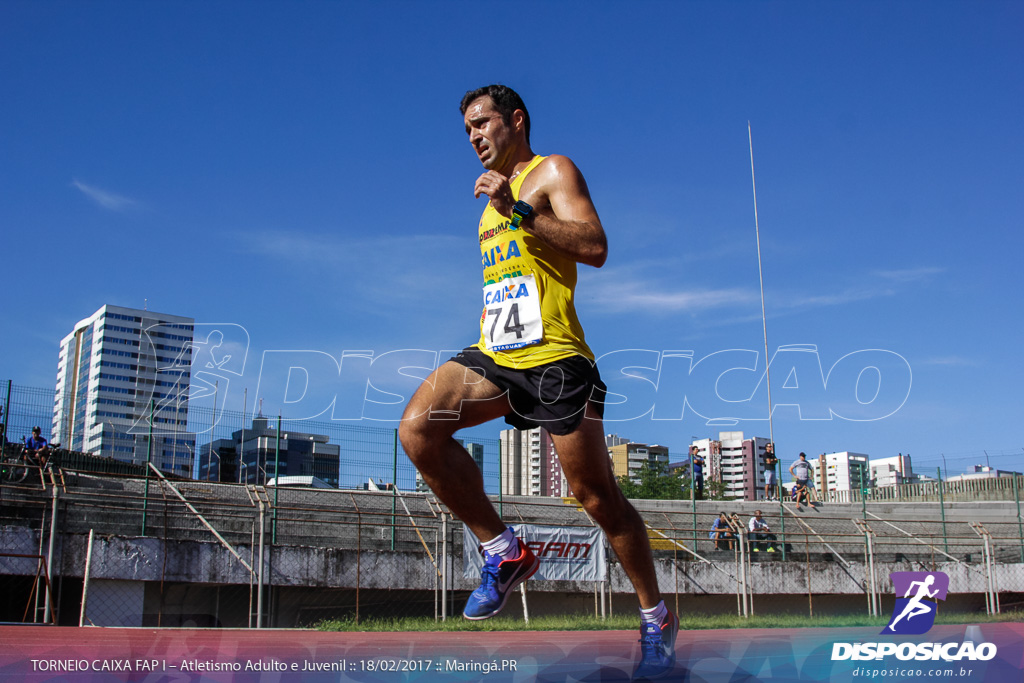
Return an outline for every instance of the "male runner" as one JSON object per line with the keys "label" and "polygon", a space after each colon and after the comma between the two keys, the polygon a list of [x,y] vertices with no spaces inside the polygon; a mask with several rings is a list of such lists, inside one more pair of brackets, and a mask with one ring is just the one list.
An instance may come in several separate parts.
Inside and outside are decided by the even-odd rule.
{"label": "male runner", "polygon": [[404,449],[434,493],[481,539],[486,558],[480,587],[471,595],[463,614],[467,619],[484,619],[499,613],[513,589],[532,575],[540,564],[535,555],[505,525],[484,492],[481,471],[452,435],[458,430],[501,417],[518,430],[544,426],[552,436],[563,470],[576,498],[605,533],[637,592],[642,614],[642,656],[634,676],[639,679],[659,678],[673,671],[678,621],[660,598],[646,527],[617,485],[605,445],[602,418],[604,389],[573,305],[577,263],[601,267],[607,256],[607,239],[582,174],[566,156],[536,156],[529,145],[530,117],[519,95],[506,86],[492,85],[466,93],[460,106],[469,140],[486,171],[475,182],[474,195],[490,197],[477,228],[485,274],[479,342],[442,365],[423,383],[407,405],[399,433]]}

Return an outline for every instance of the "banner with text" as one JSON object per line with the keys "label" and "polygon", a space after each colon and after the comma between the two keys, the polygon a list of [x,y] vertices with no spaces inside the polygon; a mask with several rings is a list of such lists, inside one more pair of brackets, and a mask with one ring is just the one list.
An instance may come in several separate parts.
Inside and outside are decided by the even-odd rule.
{"label": "banner with text", "polygon": [[[532,580],[603,581],[607,579],[607,556],[604,534],[598,527],[560,527],[523,524],[512,527],[520,541],[525,543],[540,560],[540,566]],[[463,542],[464,576],[471,579],[478,578],[484,562],[483,554],[478,540],[470,530],[464,526]]]}

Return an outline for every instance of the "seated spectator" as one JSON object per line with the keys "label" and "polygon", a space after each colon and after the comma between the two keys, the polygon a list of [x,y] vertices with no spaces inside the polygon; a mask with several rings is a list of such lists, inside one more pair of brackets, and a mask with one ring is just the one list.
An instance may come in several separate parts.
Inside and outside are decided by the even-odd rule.
{"label": "seated spectator", "polygon": [[714,522],[709,537],[715,540],[715,550],[721,549],[732,550],[735,536],[730,525],[728,517],[724,510]]}
{"label": "seated spectator", "polygon": [[792,498],[796,503],[799,510],[802,500],[804,505],[810,505],[809,500],[809,493],[806,480],[803,482],[797,481],[793,486]]}
{"label": "seated spectator", "polygon": [[758,552],[764,550],[768,552],[775,552],[775,546],[776,536],[770,532],[769,526],[762,516],[762,510],[757,510],[748,525],[749,537],[754,552]]}
{"label": "seated spectator", "polygon": [[25,438],[24,446],[28,454],[37,458],[41,466],[45,468],[50,452],[48,440],[41,436],[41,428],[37,426],[32,428],[32,436]]}

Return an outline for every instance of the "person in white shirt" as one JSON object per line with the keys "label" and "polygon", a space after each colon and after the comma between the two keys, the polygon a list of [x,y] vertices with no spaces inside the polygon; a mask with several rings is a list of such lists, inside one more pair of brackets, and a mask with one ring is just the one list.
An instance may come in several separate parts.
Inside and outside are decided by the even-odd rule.
{"label": "person in white shirt", "polygon": [[754,515],[750,520],[748,526],[749,537],[755,553],[764,550],[768,552],[775,552],[774,543],[777,537],[770,532],[770,528],[768,524],[762,516],[762,510],[756,510]]}

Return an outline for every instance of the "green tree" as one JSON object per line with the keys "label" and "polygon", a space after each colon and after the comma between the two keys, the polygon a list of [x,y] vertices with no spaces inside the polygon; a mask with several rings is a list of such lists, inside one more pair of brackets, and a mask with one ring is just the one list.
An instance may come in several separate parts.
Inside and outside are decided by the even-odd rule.
{"label": "green tree", "polygon": [[618,483],[625,496],[632,499],[648,499],[681,500],[690,498],[690,478],[685,472],[675,473],[670,472],[666,465],[647,462],[643,465],[633,477],[624,475],[617,478]]}
{"label": "green tree", "polygon": [[706,479],[704,493],[705,500],[725,500],[725,486],[724,482],[716,480],[708,481]]}

